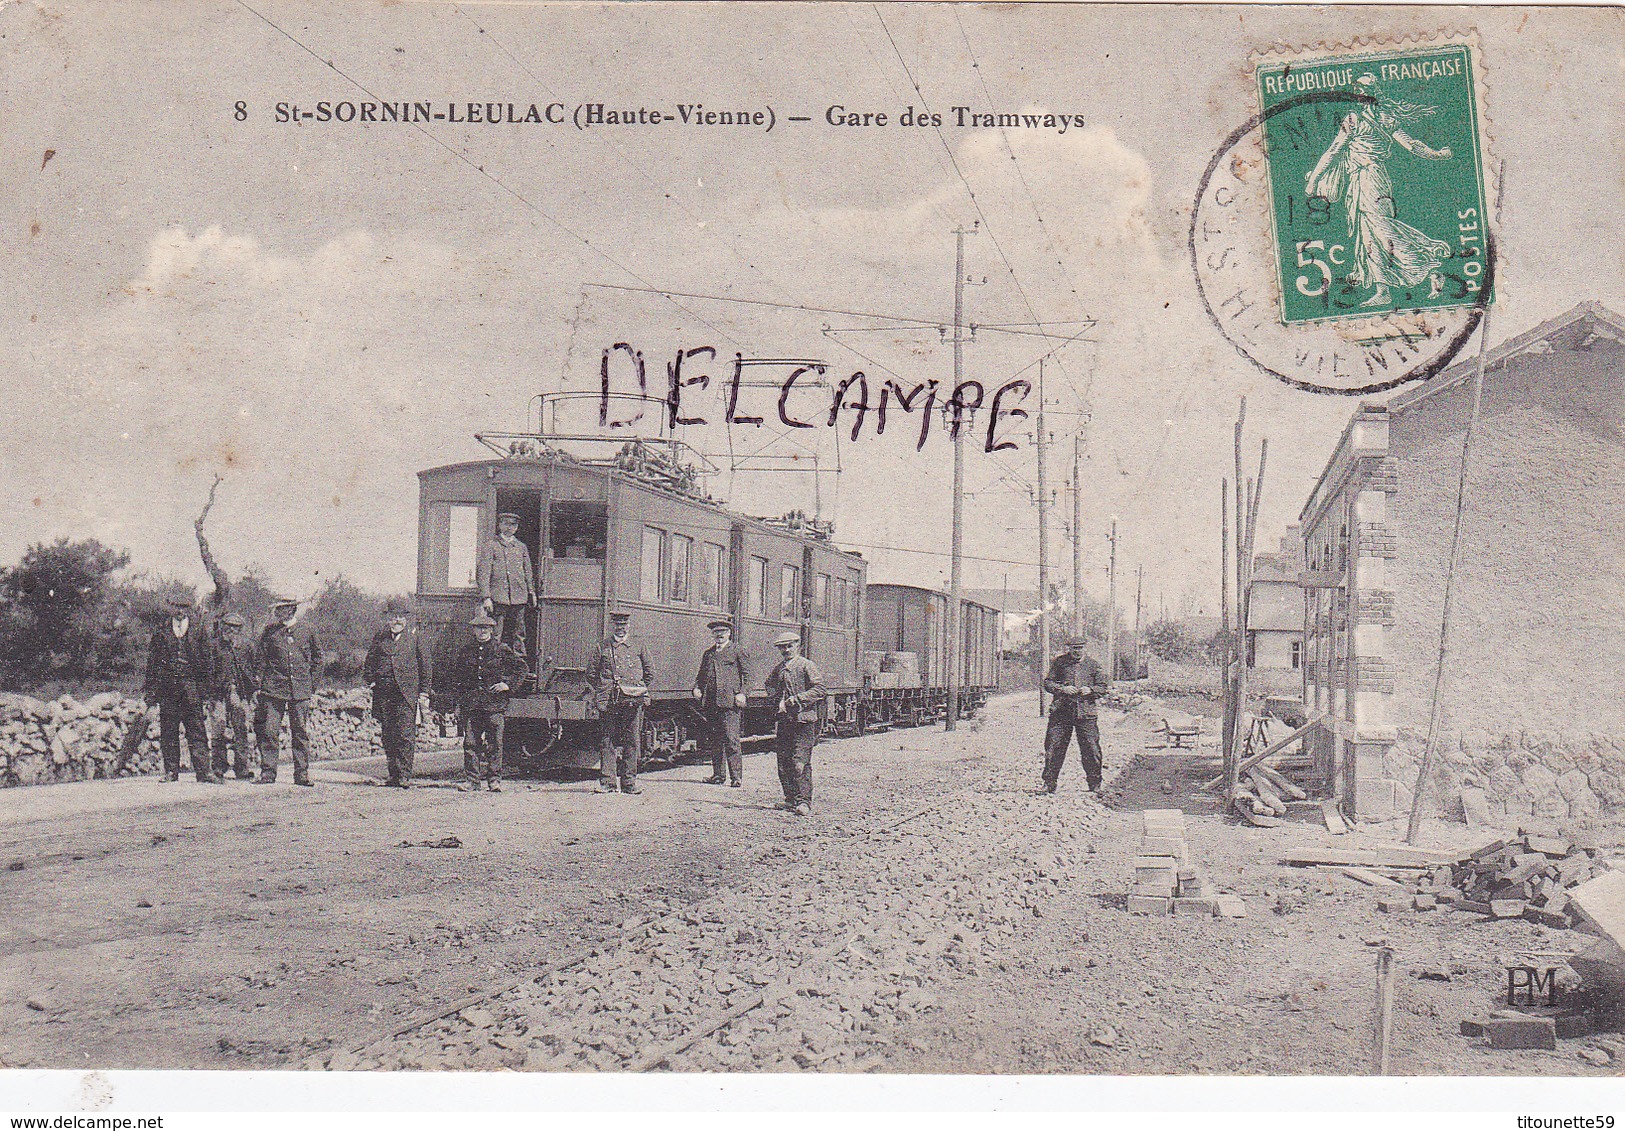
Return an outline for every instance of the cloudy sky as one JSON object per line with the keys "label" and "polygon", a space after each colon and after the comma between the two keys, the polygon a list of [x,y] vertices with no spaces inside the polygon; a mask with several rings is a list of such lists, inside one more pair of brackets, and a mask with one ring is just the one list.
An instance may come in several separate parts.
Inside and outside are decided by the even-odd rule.
{"label": "cloudy sky", "polygon": [[[42,539],[92,536],[130,549],[138,568],[202,580],[189,528],[215,473],[226,476],[210,530],[228,567],[262,564],[280,584],[306,593],[338,572],[376,589],[409,590],[414,577],[417,470],[482,455],[474,431],[523,428],[535,393],[591,386],[602,350],[622,340],[644,351],[656,380],[678,347],[827,360],[832,371],[949,382],[955,227],[982,225],[966,242],[966,321],[1076,335],[1046,366],[1056,443],[1049,482],[1064,488],[1074,433],[1084,430],[1084,547],[1091,591],[1103,595],[1108,516],[1120,517],[1120,564],[1145,567],[1147,598],[1216,600],[1219,493],[1238,399],[1247,396],[1249,433],[1272,441],[1260,542],[1291,522],[1354,405],[1280,386],[1235,355],[1201,313],[1183,243],[1195,184],[1222,139],[1258,109],[1245,69],[1253,51],[1450,30],[1478,34],[1490,149],[1504,167],[1497,341],[1590,298],[1624,309],[1625,158],[1619,12],[1592,9],[771,6],[191,3],[131,5],[65,1],[0,7],[0,235],[11,293],[0,311],[0,562]],[[916,418],[893,416],[885,436],[836,441],[834,431],[706,427],[686,437],[724,469],[710,488],[750,514],[819,508],[873,563],[873,579],[938,583],[948,571],[950,448],[935,435],[915,453]],[[275,107],[375,100],[655,108],[773,109],[775,130],[658,126],[277,123]],[[967,584],[1030,587],[1035,574],[1034,455],[1029,422],[1012,426],[1018,450],[967,458]],[[981,330],[965,350],[966,373],[996,387],[1061,340]],[[951,106],[1077,115],[1085,123],[1060,131],[956,128]],[[755,452],[819,457],[819,476],[730,472],[729,458]],[[1051,529],[1058,579],[1070,565],[1065,492]],[[833,106],[889,114],[887,127],[828,125]],[[942,130],[892,124],[908,106],[944,115]],[[758,300],[775,307],[646,293],[650,289]],[[773,394],[747,389],[755,414],[775,418]],[[721,416],[715,387],[694,401],[698,415]],[[903,316],[905,322],[787,306]],[[830,391],[808,391],[809,417]]]}

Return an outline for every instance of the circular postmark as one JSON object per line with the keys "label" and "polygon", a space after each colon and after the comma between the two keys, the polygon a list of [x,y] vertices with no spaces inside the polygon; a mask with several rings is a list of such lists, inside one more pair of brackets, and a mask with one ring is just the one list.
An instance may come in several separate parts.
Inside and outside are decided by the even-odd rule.
{"label": "circular postmark", "polygon": [[[1316,196],[1295,185],[1269,183],[1280,171],[1271,167],[1267,148],[1329,154],[1379,99],[1360,90],[1317,90],[1288,98],[1251,117],[1228,136],[1206,166],[1193,203],[1188,246],[1199,297],[1211,321],[1230,344],[1256,368],[1293,387],[1320,394],[1361,395],[1381,392],[1435,375],[1449,366],[1480,324],[1493,292],[1495,250],[1480,201],[1454,211],[1448,239],[1424,238],[1433,258],[1410,268],[1411,286],[1385,287],[1359,266],[1360,255],[1400,257],[1407,251],[1379,232],[1374,236],[1359,209],[1378,209],[1377,219],[1421,236],[1398,219],[1397,196],[1386,170]],[[1318,190],[1325,161],[1305,178]]]}

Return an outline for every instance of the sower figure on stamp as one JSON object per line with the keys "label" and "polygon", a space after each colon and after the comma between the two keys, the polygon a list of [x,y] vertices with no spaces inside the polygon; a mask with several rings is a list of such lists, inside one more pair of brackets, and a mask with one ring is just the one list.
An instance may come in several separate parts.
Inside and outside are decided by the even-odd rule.
{"label": "sower figure on stamp", "polygon": [[641,757],[643,712],[653,671],[644,650],[630,638],[629,613],[612,613],[612,637],[601,648],[595,673],[596,704],[600,713],[601,753],[599,792],[637,794],[641,792],[635,781]]}
{"label": "sower figure on stamp", "polygon": [[213,772],[216,777],[224,777],[228,766],[228,729],[230,764],[234,778],[248,781],[253,775],[250,759],[254,744],[249,725],[249,714],[256,692],[253,648],[247,638],[244,616],[233,611],[220,619],[216,651],[217,675],[216,696],[223,705],[221,717],[216,720],[213,738]]}
{"label": "sower figure on stamp", "polygon": [[[709,623],[714,642],[702,656],[692,695],[698,701],[706,722],[706,740],[711,750],[713,772],[707,784],[721,784],[726,780],[733,787],[742,787],[741,713],[747,702],[748,675],[744,653],[732,640],[732,623],[721,619]],[[724,778],[724,759],[728,775]]]}
{"label": "sower figure on stamp", "polygon": [[818,668],[800,654],[801,642],[797,632],[786,631],[774,640],[782,658],[765,683],[768,695],[777,705],[776,747],[780,779],[785,797],[785,808],[803,816],[812,815],[812,751],[818,739],[821,726],[821,710],[826,693]]}
{"label": "sower figure on stamp", "polygon": [[158,704],[164,779],[170,782],[179,780],[181,733],[183,729],[192,767],[199,782],[219,781],[210,771],[210,743],[205,719],[204,699],[214,679],[214,654],[205,629],[196,623],[190,600],[181,596],[168,599],[169,619],[155,630],[150,644],[144,694],[147,701]]}
{"label": "sower figure on stamp", "polygon": [[536,603],[534,575],[529,548],[516,538],[519,522],[518,514],[503,512],[497,518],[497,533],[478,562],[477,581],[485,612],[495,618],[496,638],[522,655],[526,651],[527,613]]}
{"label": "sower figure on stamp", "polygon": [[1109,682],[1094,659],[1085,655],[1086,641],[1079,635],[1068,640],[1068,651],[1054,658],[1042,686],[1052,697],[1045,737],[1045,757],[1041,793],[1056,793],[1061,769],[1075,732],[1089,790],[1098,794],[1101,787],[1103,766],[1097,716],[1099,698],[1109,690]]}
{"label": "sower figure on stamp", "polygon": [[258,784],[274,784],[278,772],[280,733],[284,714],[288,718],[296,786],[312,786],[309,774],[309,705],[322,664],[322,652],[315,632],[298,618],[298,599],[283,596],[272,603],[271,621],[260,635],[255,668],[259,692],[254,724],[260,742],[261,766]]}
{"label": "sower figure on stamp", "polygon": [[526,663],[511,648],[494,638],[495,620],[481,610],[469,621],[476,638],[462,647],[456,660],[453,681],[458,700],[460,726],[463,732],[465,780],[457,788],[464,792],[477,790],[482,781],[491,792],[501,792],[505,715],[508,699],[526,675]]}
{"label": "sower figure on stamp", "polygon": [[372,710],[380,725],[382,742],[388,766],[388,785],[410,789],[413,770],[418,711],[426,703],[432,682],[431,661],[416,626],[408,628],[409,603],[402,598],[389,600],[385,612],[385,626],[374,638],[364,663],[364,678],[372,690]]}

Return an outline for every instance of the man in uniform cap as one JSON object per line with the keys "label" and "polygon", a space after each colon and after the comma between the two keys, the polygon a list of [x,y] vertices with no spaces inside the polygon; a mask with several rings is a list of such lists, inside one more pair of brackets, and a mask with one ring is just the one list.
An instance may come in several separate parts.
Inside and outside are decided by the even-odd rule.
{"label": "man in uniform cap", "polygon": [[785,807],[802,816],[811,815],[812,789],[812,752],[818,738],[821,725],[821,709],[826,693],[819,670],[800,653],[801,641],[798,632],[786,631],[774,640],[782,658],[767,679],[766,687],[770,700],[776,702],[776,747],[781,784],[785,797]]}
{"label": "man in uniform cap", "polygon": [[496,638],[522,654],[526,648],[527,630],[526,619],[528,609],[535,606],[536,600],[534,577],[529,548],[516,538],[520,517],[511,511],[498,514],[496,537],[490,542],[477,565],[477,581],[484,611],[495,618]]}
{"label": "man in uniform cap", "polygon": [[611,615],[612,625],[611,639],[602,645],[595,670],[596,702],[601,724],[601,752],[599,792],[637,794],[642,791],[635,783],[641,756],[641,728],[652,670],[645,652],[630,640],[630,613],[616,612]]}
{"label": "man in uniform cap", "polygon": [[494,637],[495,620],[482,610],[469,621],[476,639],[465,644],[456,658],[452,681],[457,696],[461,728],[464,736],[465,780],[458,788],[465,792],[477,790],[482,781],[492,793],[501,791],[506,703],[526,674],[525,662],[509,647]]}
{"label": "man in uniform cap", "polygon": [[250,759],[252,740],[248,724],[248,713],[256,692],[253,649],[247,639],[244,616],[232,611],[219,620],[220,633],[216,651],[217,663],[216,699],[223,705],[215,724],[213,750],[213,771],[215,776],[223,778],[228,768],[228,727],[230,734],[230,766],[237,781],[253,777]]}
{"label": "man in uniform cap", "polygon": [[[714,642],[702,656],[692,695],[698,701],[706,722],[706,741],[711,750],[713,773],[707,784],[722,784],[726,779],[732,787],[742,787],[741,713],[747,702],[746,690],[749,686],[745,656],[739,646],[732,642],[732,622],[719,618],[709,623]],[[728,777],[723,776],[725,755]]]}
{"label": "man in uniform cap", "polygon": [[1103,765],[1098,725],[1098,698],[1108,692],[1109,682],[1096,661],[1085,654],[1086,640],[1081,636],[1072,636],[1068,642],[1068,650],[1054,659],[1043,682],[1043,689],[1053,696],[1048,716],[1045,740],[1045,755],[1041,793],[1056,793],[1061,768],[1075,731],[1089,790],[1098,793],[1101,786]]}
{"label": "man in uniform cap", "polygon": [[167,600],[169,619],[155,630],[150,644],[144,694],[147,701],[158,704],[164,780],[172,782],[179,779],[181,733],[183,728],[192,766],[199,783],[219,780],[210,772],[210,743],[203,710],[206,693],[214,678],[214,655],[205,631],[193,622],[191,599],[177,596]]}
{"label": "man in uniform cap", "polygon": [[291,597],[278,597],[272,602],[271,621],[260,635],[255,671],[259,694],[254,724],[260,742],[261,762],[258,784],[270,784],[276,782],[282,719],[288,717],[296,786],[313,786],[309,776],[309,705],[322,665],[322,648],[312,628],[298,619],[299,600]]}
{"label": "man in uniform cap", "polygon": [[428,652],[416,627],[408,628],[409,602],[393,597],[386,605],[384,626],[374,637],[364,663],[364,678],[372,691],[372,710],[380,725],[382,743],[387,760],[389,785],[410,788],[412,778],[418,711],[421,701],[426,701],[432,680],[432,668]]}

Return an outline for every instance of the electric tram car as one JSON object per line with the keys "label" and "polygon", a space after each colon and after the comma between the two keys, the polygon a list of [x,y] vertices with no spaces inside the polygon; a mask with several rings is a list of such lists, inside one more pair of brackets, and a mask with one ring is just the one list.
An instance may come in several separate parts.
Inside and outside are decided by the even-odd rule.
{"label": "electric tram car", "polygon": [[[417,601],[421,631],[427,633],[437,669],[443,672],[471,633],[467,623],[480,604],[475,572],[501,512],[519,515],[518,537],[531,551],[539,600],[524,629],[528,680],[508,703],[507,745],[513,758],[537,760],[552,752],[597,748],[599,735],[591,675],[613,612],[626,612],[653,670],[644,725],[644,758],[673,759],[689,748],[701,721],[690,694],[712,620],[729,619],[747,656],[751,686],[742,725],[746,736],[771,734],[775,720],[763,684],[779,658],[771,640],[786,630],[800,632],[805,653],[826,677],[825,734],[839,736],[942,718],[947,709],[946,596],[907,586],[867,586],[865,559],[830,543],[828,527],[795,513],[775,520],[731,513],[699,491],[692,471],[669,454],[680,446],[633,440],[608,459],[578,458],[542,437],[481,438],[500,457],[420,471]],[[997,684],[999,636],[998,611],[965,601],[961,714],[974,715]]]}

